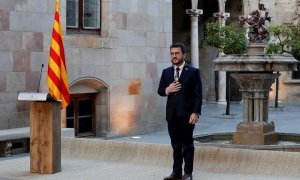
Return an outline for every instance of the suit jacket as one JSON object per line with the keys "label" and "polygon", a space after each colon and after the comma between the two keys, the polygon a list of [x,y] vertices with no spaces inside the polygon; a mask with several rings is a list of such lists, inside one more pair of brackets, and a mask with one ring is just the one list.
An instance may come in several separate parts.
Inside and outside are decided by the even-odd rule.
{"label": "suit jacket", "polygon": [[[192,113],[196,113],[201,114],[202,98],[202,85],[200,77],[200,72],[198,68],[195,68],[188,64],[186,64],[183,69],[179,78],[179,82],[181,83],[181,87],[180,91],[168,94],[166,109],[166,120],[171,122],[174,116],[180,117],[188,119]],[[174,67],[172,66],[163,70],[158,89],[158,94],[162,96],[167,96],[165,90],[170,84],[174,82]]]}

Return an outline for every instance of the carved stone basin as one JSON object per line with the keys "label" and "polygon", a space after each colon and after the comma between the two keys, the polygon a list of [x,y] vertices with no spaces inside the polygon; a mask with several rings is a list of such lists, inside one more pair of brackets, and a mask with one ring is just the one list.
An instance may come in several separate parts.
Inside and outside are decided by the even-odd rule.
{"label": "carved stone basin", "polygon": [[267,72],[286,71],[290,71],[297,70],[297,65],[298,61],[292,56],[286,55],[223,55],[213,61],[215,68],[216,71],[220,71],[241,72]]}
{"label": "carved stone basin", "polygon": [[234,78],[239,85],[243,100],[243,121],[237,124],[236,133],[233,134],[233,144],[250,145],[259,145],[276,144],[278,140],[278,136],[275,131],[275,126],[274,122],[268,122],[268,105],[269,93],[271,90],[271,86],[279,75],[272,72],[283,71],[291,71],[296,70],[298,61],[291,56],[285,55],[265,55],[260,52],[251,52],[250,55],[225,55],[219,57],[213,61],[214,65],[216,71],[229,71],[231,76]]}

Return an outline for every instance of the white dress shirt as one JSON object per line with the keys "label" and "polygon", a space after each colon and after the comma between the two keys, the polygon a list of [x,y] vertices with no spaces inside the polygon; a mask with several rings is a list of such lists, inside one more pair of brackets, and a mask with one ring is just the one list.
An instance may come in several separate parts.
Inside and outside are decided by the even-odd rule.
{"label": "white dress shirt", "polygon": [[[179,78],[182,72],[183,68],[186,64],[186,62],[183,63],[183,64],[178,67],[175,65],[173,65],[174,69],[174,80],[176,77],[176,68],[180,68],[179,73],[179,77],[177,78]],[[169,94],[167,91],[167,87],[165,90],[166,95],[170,95]]]}

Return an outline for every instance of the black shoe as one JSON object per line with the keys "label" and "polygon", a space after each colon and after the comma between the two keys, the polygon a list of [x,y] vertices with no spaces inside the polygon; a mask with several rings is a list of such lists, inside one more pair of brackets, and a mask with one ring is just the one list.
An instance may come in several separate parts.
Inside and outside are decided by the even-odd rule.
{"label": "black shoe", "polygon": [[176,173],[173,172],[170,176],[164,178],[164,180],[182,180],[182,174]]}
{"label": "black shoe", "polygon": [[192,180],[193,178],[192,179],[192,174],[185,174],[182,178],[182,180]]}

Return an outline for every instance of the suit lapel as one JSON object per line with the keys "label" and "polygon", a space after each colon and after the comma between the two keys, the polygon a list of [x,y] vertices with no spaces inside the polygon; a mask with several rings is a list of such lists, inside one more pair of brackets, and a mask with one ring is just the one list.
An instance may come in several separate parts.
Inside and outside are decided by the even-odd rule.
{"label": "suit lapel", "polygon": [[174,70],[173,66],[169,68],[168,71],[167,75],[168,75],[167,79],[171,82],[175,81],[174,80]]}
{"label": "suit lapel", "polygon": [[[179,81],[183,82],[185,80],[186,76],[187,75],[189,70],[189,66],[186,64],[183,68],[181,74],[179,78]],[[174,75],[174,72],[173,73]]]}

